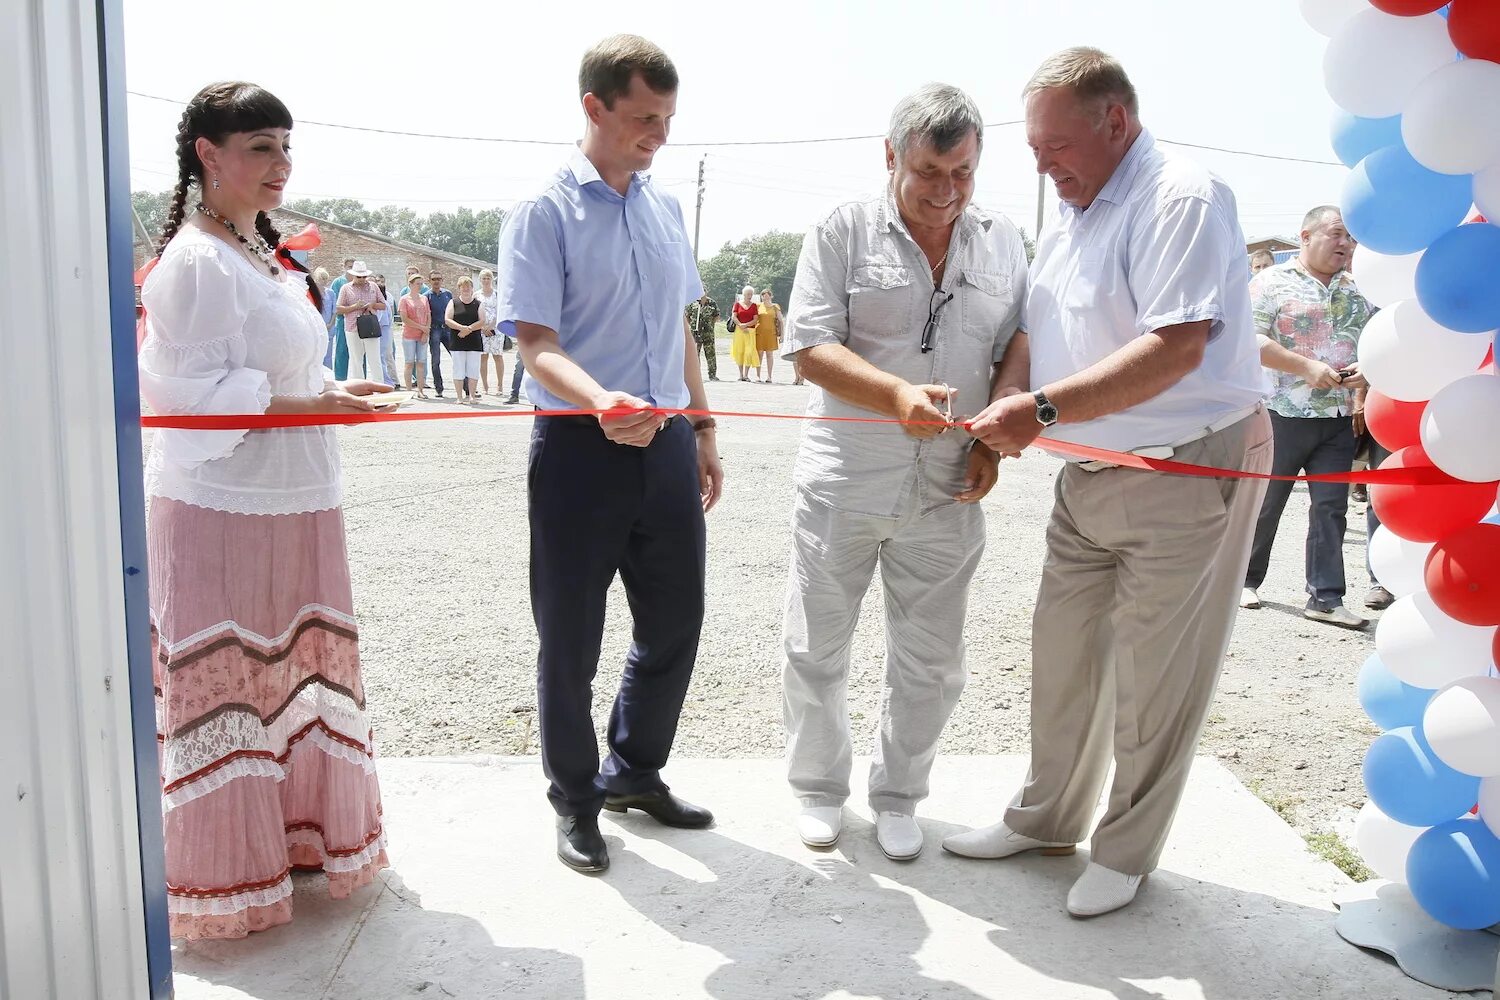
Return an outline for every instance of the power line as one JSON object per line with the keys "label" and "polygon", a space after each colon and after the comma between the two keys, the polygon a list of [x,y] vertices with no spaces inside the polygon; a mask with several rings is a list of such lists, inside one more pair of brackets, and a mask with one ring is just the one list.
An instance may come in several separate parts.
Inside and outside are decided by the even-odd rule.
{"label": "power line", "polygon": [[[300,124],[367,133],[415,138],[560,147],[576,146],[576,141],[531,139],[430,133],[388,129],[303,119]],[[698,142],[675,141],[671,144],[678,147],[697,148],[751,147],[762,146],[791,146],[885,139],[885,133],[789,139],[752,140],[733,140]],[[1341,167],[1346,166],[1338,161],[1289,156],[1163,139],[1157,139],[1163,144],[1278,161]],[[126,91],[131,96],[185,107],[185,101],[134,91]],[[991,129],[1024,124],[1023,119],[986,123],[985,128]]]}
{"label": "power line", "polygon": [[1162,139],[1157,139],[1160,143],[1188,148],[1240,155],[1272,160],[1317,165],[1334,166],[1347,169],[1343,162],[1261,153],[1236,149],[1205,145]]}
{"label": "power line", "polygon": [[[299,119],[300,124],[376,134],[419,138],[562,147],[576,146],[576,141],[529,139],[480,136],[469,136],[396,130],[304,119]],[[672,145],[680,147],[711,148],[750,146],[784,146],[855,141],[886,138],[884,133],[877,134],[773,140],[735,140],[700,142],[673,141]],[[130,96],[181,106],[187,105],[185,101],[134,91],[126,91]],[[995,123],[985,127],[997,127],[1022,123],[1017,121]]]}
{"label": "power line", "polygon": [[[506,207],[524,199],[520,197],[484,197],[414,198],[403,196],[376,196],[293,191],[293,200],[311,199],[322,200],[351,199],[364,202],[406,205],[439,204],[494,206]],[[131,172],[175,179],[177,172],[132,165]],[[689,178],[655,177],[655,182],[665,187],[678,187],[694,182]]]}

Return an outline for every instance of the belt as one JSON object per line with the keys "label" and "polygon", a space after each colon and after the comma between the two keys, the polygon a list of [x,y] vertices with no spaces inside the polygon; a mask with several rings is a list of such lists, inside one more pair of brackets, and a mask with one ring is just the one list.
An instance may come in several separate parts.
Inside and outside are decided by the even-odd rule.
{"label": "belt", "polygon": [[[1169,445],[1159,446],[1149,446],[1131,450],[1130,454],[1152,459],[1165,460],[1172,458],[1177,449],[1229,428],[1264,409],[1264,402],[1257,402],[1257,404],[1234,411],[1206,426],[1200,428]],[[1100,460],[1074,463],[1080,470],[1093,473],[1119,467],[1117,464]]]}
{"label": "belt", "polygon": [[[599,424],[596,416],[589,414],[580,414],[578,415],[554,415],[541,418],[550,421],[555,421],[567,424],[573,424],[598,428]],[[673,414],[666,416],[658,430],[663,432],[673,426],[674,422],[685,419],[682,414]],[[542,407],[534,407],[534,410],[540,411]]]}

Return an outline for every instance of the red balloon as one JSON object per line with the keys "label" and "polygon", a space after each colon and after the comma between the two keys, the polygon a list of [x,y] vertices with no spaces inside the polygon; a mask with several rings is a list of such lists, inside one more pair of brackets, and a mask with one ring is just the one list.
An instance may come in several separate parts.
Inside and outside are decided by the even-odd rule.
{"label": "red balloon", "polygon": [[[1424,485],[1372,484],[1370,488],[1371,502],[1381,523],[1403,539],[1424,542],[1437,542],[1456,531],[1473,525],[1482,519],[1495,502],[1500,483],[1471,483],[1443,475],[1439,483]],[[1433,463],[1420,446],[1412,445],[1395,452],[1380,466],[1380,470],[1419,467],[1433,467]]]}
{"label": "red balloon", "polygon": [[1373,6],[1389,14],[1401,16],[1417,16],[1433,12],[1445,5],[1448,0],[1370,0]]}
{"label": "red balloon", "polygon": [[1447,26],[1450,37],[1456,47],[1467,57],[1500,62],[1500,6],[1492,0],[1453,0],[1449,10]]}
{"label": "red balloon", "polygon": [[1394,452],[1406,447],[1420,444],[1420,423],[1427,401],[1412,402],[1396,400],[1371,388],[1367,393],[1365,416],[1368,430],[1387,451]]}
{"label": "red balloon", "polygon": [[1500,668],[1500,628],[1497,628],[1492,645],[1492,658],[1497,669]]}
{"label": "red balloon", "polygon": [[1424,566],[1427,592],[1439,609],[1457,621],[1476,626],[1500,625],[1500,525],[1481,522],[1448,535],[1434,546]]}

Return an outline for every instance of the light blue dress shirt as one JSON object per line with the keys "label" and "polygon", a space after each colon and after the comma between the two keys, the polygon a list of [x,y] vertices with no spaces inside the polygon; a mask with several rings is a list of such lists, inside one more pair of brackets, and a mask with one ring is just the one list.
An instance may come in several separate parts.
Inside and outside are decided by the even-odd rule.
{"label": "light blue dress shirt", "polygon": [[[609,187],[581,150],[576,150],[539,196],[517,204],[506,219],[499,245],[497,318],[501,332],[512,337],[519,321],[556,330],[561,348],[608,391],[624,391],[662,408],[685,408],[690,400],[684,376],[685,346],[684,309],[703,292],[679,203],[640,173],[633,176],[626,196]],[[527,371],[526,395],[535,405],[549,410],[578,408],[546,391]]]}

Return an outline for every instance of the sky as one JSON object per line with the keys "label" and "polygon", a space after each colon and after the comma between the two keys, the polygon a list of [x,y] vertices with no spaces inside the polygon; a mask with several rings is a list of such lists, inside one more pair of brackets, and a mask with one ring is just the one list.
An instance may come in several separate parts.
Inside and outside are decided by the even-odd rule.
{"label": "sky", "polygon": [[[698,169],[705,168],[699,256],[707,258],[727,242],[774,229],[801,232],[839,203],[880,191],[885,179],[881,139],[744,146],[703,144],[883,135],[897,100],[933,79],[959,86],[975,98],[988,124],[974,202],[1035,232],[1039,184],[1020,124],[1020,89],[1045,56],[1070,45],[1096,45],[1121,60],[1139,92],[1142,120],[1158,139],[1325,162],[1300,163],[1178,147],[1225,179],[1236,193],[1246,238],[1295,234],[1308,207],[1337,200],[1346,170],[1334,162],[1327,131],[1334,109],[1320,78],[1324,38],[1305,25],[1293,0],[989,0],[797,0],[656,2],[478,3],[452,0],[272,3],[234,0],[126,0],[126,70],[133,188],[164,191],[175,182],[174,137],[182,103],[210,81],[245,78],[276,92],[296,118],[289,197],[353,197],[372,205],[401,204],[418,212],[506,206],[537,192],[583,132],[576,82],[579,58],[592,43],[618,30],[641,34],[663,47],[676,63],[682,81],[669,145],[658,152],[652,174],[681,200],[688,226],[694,227]],[[350,131],[330,124],[457,137],[428,138]],[[1057,209],[1049,184],[1045,212]],[[549,144],[482,141],[521,138]]]}

